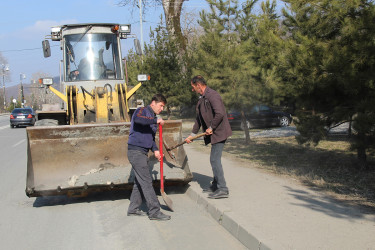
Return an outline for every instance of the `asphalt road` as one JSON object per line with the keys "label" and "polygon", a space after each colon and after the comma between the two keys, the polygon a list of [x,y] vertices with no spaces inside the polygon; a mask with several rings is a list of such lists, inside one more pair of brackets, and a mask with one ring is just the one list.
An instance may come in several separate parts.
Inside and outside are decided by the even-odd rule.
{"label": "asphalt road", "polygon": [[[127,217],[126,213],[129,202],[129,192],[99,194],[83,198],[50,197],[38,198],[28,198],[25,194],[26,179],[27,145],[25,128],[17,128],[11,129],[9,125],[9,116],[0,116],[0,199],[0,249],[137,249],[244,249],[244,246],[235,239],[214,221],[211,216],[188,197],[182,189],[174,193],[170,190],[166,190],[169,196],[174,202],[175,212],[163,211],[172,216],[172,221],[151,221],[146,217]],[[162,197],[158,197],[162,205]]]}

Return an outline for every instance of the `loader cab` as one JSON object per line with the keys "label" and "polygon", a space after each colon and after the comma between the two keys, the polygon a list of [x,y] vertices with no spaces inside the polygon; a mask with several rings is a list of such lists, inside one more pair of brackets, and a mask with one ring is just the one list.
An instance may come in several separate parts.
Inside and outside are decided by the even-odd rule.
{"label": "loader cab", "polygon": [[64,78],[66,82],[87,81],[108,79],[111,80],[118,80],[123,79],[123,74],[121,68],[121,64],[118,40],[115,34],[87,34],[82,37],[82,34],[73,34],[64,36],[64,63],[65,73]]}
{"label": "loader cab", "polygon": [[[59,41],[63,56],[63,59],[60,64],[60,79],[62,79],[60,86],[60,91],[50,86],[47,87],[63,101],[63,109],[66,110],[66,123],[71,125],[91,122],[102,123],[122,121],[130,121],[129,112],[132,103],[131,98],[135,98],[134,94],[143,84],[139,82],[136,86],[127,86],[121,54],[121,48],[120,39],[124,39],[134,35],[130,35],[130,25],[126,25],[101,23],[91,23],[89,24],[71,24],[53,27],[49,38],[53,41]],[[49,42],[46,39],[43,43],[43,52],[45,57],[50,56]]]}
{"label": "loader cab", "polygon": [[126,38],[130,33],[130,25],[108,24],[71,24],[62,26],[52,27],[51,36],[52,41],[60,41],[63,52],[63,80],[66,85],[74,85],[78,83],[85,85],[93,81],[105,81],[109,83],[113,80],[117,82],[124,79],[124,75],[121,58],[121,50],[120,39]]}

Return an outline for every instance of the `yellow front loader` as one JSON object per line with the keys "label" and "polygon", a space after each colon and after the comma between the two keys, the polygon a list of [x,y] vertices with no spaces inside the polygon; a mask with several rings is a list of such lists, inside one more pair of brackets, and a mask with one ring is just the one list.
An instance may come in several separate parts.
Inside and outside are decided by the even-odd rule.
{"label": "yellow front loader", "polygon": [[[62,69],[62,91],[52,87],[52,79],[42,79],[42,83],[62,100],[64,104],[64,108],[60,110],[42,110],[37,113],[38,119],[36,126],[26,128],[28,149],[26,192],[27,196],[32,197],[54,195],[82,196],[92,191],[99,191],[119,189],[131,189],[133,182],[134,176],[127,158],[127,145],[130,127],[131,111],[142,103],[130,101],[136,90],[140,88],[143,81],[147,80],[147,75],[138,75],[139,84],[132,88],[128,87],[125,80],[123,63],[121,59],[121,39],[131,37],[130,25],[108,24],[97,24],[76,24],[64,25],[52,28],[50,40],[60,42],[60,47],[63,52]],[[179,147],[169,154],[165,154],[164,167],[165,185],[186,184],[193,178],[188,165],[186,154],[183,147]],[[182,120],[166,121],[163,127],[163,138],[167,145],[174,145],[182,141]],[[159,168],[159,162],[150,155],[150,170],[156,186],[160,182]],[[44,57],[50,56],[49,40],[45,40],[43,43]],[[135,40],[136,50],[140,44]]]}

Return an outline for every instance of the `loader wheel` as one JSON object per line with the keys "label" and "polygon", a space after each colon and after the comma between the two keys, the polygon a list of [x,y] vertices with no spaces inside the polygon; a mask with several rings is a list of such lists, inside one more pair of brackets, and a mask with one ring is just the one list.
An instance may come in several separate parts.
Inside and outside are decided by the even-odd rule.
{"label": "loader wheel", "polygon": [[36,121],[34,126],[57,126],[58,124],[58,120],[50,119],[44,119]]}

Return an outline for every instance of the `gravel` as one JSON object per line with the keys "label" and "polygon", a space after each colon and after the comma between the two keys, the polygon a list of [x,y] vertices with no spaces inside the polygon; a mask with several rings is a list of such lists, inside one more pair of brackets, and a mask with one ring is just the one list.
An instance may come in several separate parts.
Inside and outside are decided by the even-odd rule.
{"label": "gravel", "polygon": [[[262,130],[260,130],[254,131],[250,130],[250,137],[253,138],[268,138],[287,137],[299,135],[299,133],[296,128],[295,126],[287,126],[289,127],[284,127],[266,128]],[[341,125],[330,130],[329,130],[328,134],[333,135],[344,135],[348,134],[349,123],[345,123]],[[193,126],[194,122],[183,122],[182,127],[184,131],[183,136],[184,137],[190,136],[190,132],[185,132],[190,130]],[[242,136],[245,137],[245,135]]]}
{"label": "gravel", "polygon": [[295,136],[299,134],[299,133],[294,126],[290,126],[288,127],[284,127],[268,129],[265,129],[261,131],[254,132],[250,132],[250,137],[255,138],[267,138],[284,137]]}
{"label": "gravel", "polygon": [[[287,127],[282,127],[267,129],[265,129],[261,131],[254,132],[250,132],[250,137],[256,138],[260,138],[262,137],[266,138],[285,137],[300,135],[295,126],[289,126]],[[328,134],[331,135],[344,135],[348,134],[349,123],[345,123],[341,125],[330,130],[329,130]]]}

